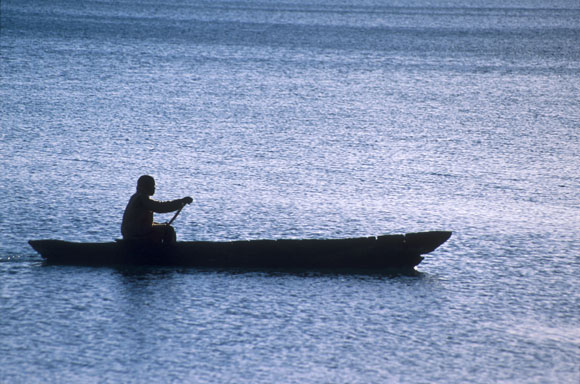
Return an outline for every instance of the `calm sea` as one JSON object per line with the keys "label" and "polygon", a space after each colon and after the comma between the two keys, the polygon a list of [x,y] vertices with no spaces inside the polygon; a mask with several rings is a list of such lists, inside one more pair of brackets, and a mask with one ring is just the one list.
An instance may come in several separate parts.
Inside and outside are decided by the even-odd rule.
{"label": "calm sea", "polygon": [[[580,383],[580,5],[578,1],[276,0],[203,1],[183,0],[1,0],[0,12],[0,383],[528,383]],[[47,266],[27,244],[28,239],[52,238],[79,241],[109,241],[119,236],[121,215],[141,173],[157,178],[157,199],[171,199],[191,195],[195,200],[174,223],[181,240],[222,240],[271,238],[333,238],[450,229],[454,236],[418,266],[416,275],[152,268],[91,268]]]}

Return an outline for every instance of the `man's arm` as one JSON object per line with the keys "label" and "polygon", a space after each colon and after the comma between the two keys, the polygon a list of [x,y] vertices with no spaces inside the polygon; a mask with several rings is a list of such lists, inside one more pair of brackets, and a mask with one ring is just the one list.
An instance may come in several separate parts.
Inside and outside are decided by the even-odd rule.
{"label": "man's arm", "polygon": [[154,200],[150,198],[143,199],[143,204],[145,208],[156,213],[166,213],[175,211],[181,208],[185,205],[191,203],[192,201],[191,197],[184,197],[186,198],[169,201],[160,201]]}

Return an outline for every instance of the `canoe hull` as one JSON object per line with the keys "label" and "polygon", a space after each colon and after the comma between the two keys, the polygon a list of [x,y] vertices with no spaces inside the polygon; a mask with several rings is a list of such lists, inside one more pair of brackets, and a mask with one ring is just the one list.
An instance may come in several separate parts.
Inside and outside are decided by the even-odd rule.
{"label": "canoe hull", "polygon": [[386,269],[397,268],[413,268],[423,260],[423,255],[433,251],[451,236],[451,232],[438,231],[348,239],[284,240],[261,240],[218,242],[199,241],[189,242],[181,242],[167,246],[123,241],[100,243],[82,243],[57,240],[32,240],[28,242],[48,263],[59,264],[86,265],[128,265],[132,264],[232,268],[305,268],[309,269],[338,268]]}

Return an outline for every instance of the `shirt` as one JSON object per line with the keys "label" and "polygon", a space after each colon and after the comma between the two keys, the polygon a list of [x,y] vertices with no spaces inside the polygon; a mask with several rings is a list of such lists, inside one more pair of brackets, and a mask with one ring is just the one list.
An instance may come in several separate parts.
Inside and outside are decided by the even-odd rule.
{"label": "shirt", "polygon": [[137,191],[130,199],[124,212],[121,231],[124,238],[138,237],[147,235],[150,232],[153,225],[153,213],[166,213],[178,210],[184,205],[181,199],[169,201],[158,201],[154,200],[148,195]]}

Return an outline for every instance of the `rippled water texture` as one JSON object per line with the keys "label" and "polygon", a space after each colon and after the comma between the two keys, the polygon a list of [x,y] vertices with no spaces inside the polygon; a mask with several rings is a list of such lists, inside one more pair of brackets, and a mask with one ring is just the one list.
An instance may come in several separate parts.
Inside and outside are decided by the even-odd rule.
{"label": "rippled water texture", "polygon": [[[304,382],[367,383],[371,382],[452,383],[479,382],[579,383],[580,379],[580,247],[579,142],[580,112],[580,9],[576,1],[459,1],[288,1],[72,1],[3,0],[0,4],[0,339],[0,382]],[[155,175],[159,200],[191,195],[195,200],[174,223],[180,239],[336,238],[432,230],[452,230],[453,237],[418,266],[417,275],[341,274],[301,271],[233,271],[186,269],[108,269],[46,266],[27,244],[27,239],[54,238],[79,241],[109,241],[120,236],[120,218],[139,174]]]}

